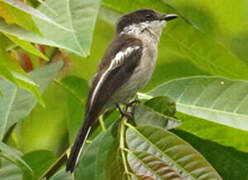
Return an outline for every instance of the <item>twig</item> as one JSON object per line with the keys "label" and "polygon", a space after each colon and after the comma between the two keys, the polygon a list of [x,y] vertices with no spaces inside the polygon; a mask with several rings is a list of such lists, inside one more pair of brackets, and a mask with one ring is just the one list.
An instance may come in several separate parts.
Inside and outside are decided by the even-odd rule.
{"label": "twig", "polygon": [[44,178],[47,179],[48,179],[54,175],[57,171],[64,163],[65,161],[66,163],[67,157],[67,151],[71,148],[68,148],[53,164],[43,173],[40,179],[40,180]]}

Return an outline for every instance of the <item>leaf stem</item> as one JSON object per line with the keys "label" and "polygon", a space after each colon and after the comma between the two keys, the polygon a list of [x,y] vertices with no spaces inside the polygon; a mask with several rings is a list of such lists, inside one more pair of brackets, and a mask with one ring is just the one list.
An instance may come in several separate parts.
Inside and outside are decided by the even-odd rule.
{"label": "leaf stem", "polygon": [[122,160],[124,167],[125,172],[127,175],[127,179],[130,180],[131,180],[130,176],[129,176],[131,173],[129,171],[126,157],[125,148],[126,150],[125,145],[125,125],[127,121],[127,118],[124,117],[120,125],[120,148]]}
{"label": "leaf stem", "polygon": [[107,131],[106,130],[105,124],[103,119],[103,115],[102,114],[99,118],[99,122],[103,131]]}

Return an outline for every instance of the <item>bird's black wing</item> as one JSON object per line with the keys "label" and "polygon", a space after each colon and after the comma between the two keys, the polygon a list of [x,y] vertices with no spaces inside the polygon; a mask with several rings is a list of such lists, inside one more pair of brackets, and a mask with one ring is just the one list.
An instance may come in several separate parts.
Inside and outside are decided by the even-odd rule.
{"label": "bird's black wing", "polygon": [[114,40],[108,49],[99,66],[97,74],[93,81],[89,94],[86,106],[85,119],[79,131],[78,135],[74,144],[71,150],[70,156],[68,161],[66,170],[72,172],[77,162],[80,152],[85,141],[89,133],[91,127],[94,122],[98,117],[102,111],[105,105],[109,100],[114,93],[124,84],[129,80],[133,72],[140,62],[142,54],[142,43],[140,40],[128,35],[120,35]]}

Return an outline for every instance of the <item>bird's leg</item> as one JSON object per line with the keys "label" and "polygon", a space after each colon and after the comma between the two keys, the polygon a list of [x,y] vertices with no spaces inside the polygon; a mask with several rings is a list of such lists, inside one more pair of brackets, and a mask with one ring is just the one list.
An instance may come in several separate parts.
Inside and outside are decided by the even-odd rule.
{"label": "bird's leg", "polygon": [[116,106],[122,117],[126,117],[128,119],[132,119],[133,118],[132,113],[125,111],[123,111],[119,105],[120,104],[116,104]]}
{"label": "bird's leg", "polygon": [[137,99],[136,99],[132,101],[130,101],[130,102],[126,104],[126,108],[127,110],[130,106],[131,107],[136,104],[139,104],[141,102]]}

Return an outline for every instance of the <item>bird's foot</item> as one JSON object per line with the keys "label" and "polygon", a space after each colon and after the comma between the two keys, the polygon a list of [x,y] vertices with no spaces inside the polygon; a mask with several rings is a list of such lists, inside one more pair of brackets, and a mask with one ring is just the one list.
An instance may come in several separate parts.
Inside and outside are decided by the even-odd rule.
{"label": "bird's foot", "polygon": [[127,111],[128,110],[124,111],[123,111],[119,105],[120,104],[116,104],[116,106],[122,117],[125,117],[129,120],[133,118],[133,114],[132,113]]}
{"label": "bird's foot", "polygon": [[126,105],[126,109],[130,108],[128,107],[133,107],[135,105],[140,103],[140,101],[136,99],[132,101],[127,104]]}

